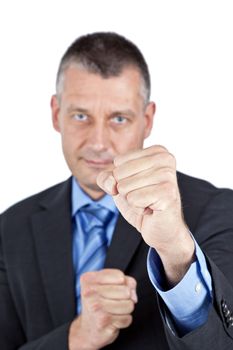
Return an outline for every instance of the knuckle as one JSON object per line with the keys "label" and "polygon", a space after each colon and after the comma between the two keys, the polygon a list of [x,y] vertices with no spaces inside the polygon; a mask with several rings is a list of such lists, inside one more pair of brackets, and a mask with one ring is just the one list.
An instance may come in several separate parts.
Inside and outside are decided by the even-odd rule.
{"label": "knuckle", "polygon": [[107,276],[111,277],[112,280],[114,280],[114,283],[119,284],[124,284],[125,282],[125,276],[124,272],[119,269],[115,268],[108,268],[107,270],[107,268],[103,270],[103,273]]}
{"label": "knuckle", "polygon": [[124,157],[125,156],[119,155],[117,155],[114,159],[114,164],[116,167],[120,164],[121,164]]}
{"label": "knuckle", "polygon": [[120,172],[119,167],[117,167],[113,169],[113,175],[116,181],[118,181],[120,177]]}
{"label": "knuckle", "polygon": [[124,298],[129,299],[131,295],[130,287],[129,289],[126,285],[125,287],[122,294]]}
{"label": "knuckle", "polygon": [[171,164],[174,168],[176,165],[176,159],[174,155],[170,153],[167,153],[167,157],[169,164]]}
{"label": "knuckle", "polygon": [[129,205],[136,206],[136,204],[140,204],[138,203],[138,199],[136,194],[135,192],[137,191],[132,191],[126,194],[126,199],[129,204]]}
{"label": "knuckle", "polygon": [[128,315],[125,319],[125,326],[127,327],[132,323],[133,319],[132,315]]}
{"label": "knuckle", "polygon": [[130,315],[125,315],[127,316],[121,317],[117,320],[114,323],[116,327],[120,329],[125,328],[126,328],[132,323],[133,319],[134,318]]}
{"label": "knuckle", "polygon": [[102,308],[101,302],[98,300],[94,300],[90,305],[90,310],[94,313],[101,310]]}
{"label": "knuckle", "polygon": [[83,286],[87,284],[89,279],[88,273],[85,273],[81,275],[80,277],[80,281],[81,287],[83,284]]}
{"label": "knuckle", "polygon": [[133,301],[131,300],[130,300],[126,303],[128,303],[127,307],[128,305],[127,309],[129,313],[132,313],[135,307],[135,305]]}
{"label": "knuckle", "polygon": [[174,182],[175,174],[175,173],[173,169],[169,168],[165,168],[163,171],[165,176],[167,180],[172,182],[173,180]]}
{"label": "knuckle", "polygon": [[122,273],[124,272],[118,269],[116,269],[115,272],[118,276],[120,278],[124,279],[125,277],[124,273]]}
{"label": "knuckle", "polygon": [[80,280],[84,281],[84,283],[87,282],[89,282],[92,277],[93,279],[93,276],[94,272],[86,272],[82,274],[80,278]]}
{"label": "knuckle", "polygon": [[176,199],[177,197],[177,190],[175,185],[171,182],[166,182],[164,185],[164,190],[167,194],[168,197],[172,200]]}
{"label": "knuckle", "polygon": [[157,163],[161,157],[161,153],[156,153],[151,156],[152,160],[154,166],[156,166]]}
{"label": "knuckle", "polygon": [[135,279],[136,278],[130,277],[132,276],[127,276],[127,284],[132,288],[136,288],[137,283]]}
{"label": "knuckle", "polygon": [[121,181],[119,181],[117,185],[118,194],[119,193],[123,195],[126,195],[127,193],[127,192],[126,188],[123,182]]}
{"label": "knuckle", "polygon": [[108,273],[111,274],[113,277],[113,275],[117,278],[122,279],[124,281],[125,276],[123,272],[124,271],[119,270],[121,269],[114,268],[110,268],[112,269],[105,269],[106,272],[110,272]]}
{"label": "knuckle", "polygon": [[87,297],[91,295],[93,291],[93,289],[90,285],[86,285],[82,287],[81,288],[81,293],[83,297]]}
{"label": "knuckle", "polygon": [[87,272],[83,273],[80,277],[80,283],[82,288],[85,288],[91,285],[93,285],[94,281],[95,273],[97,272]]}
{"label": "knuckle", "polygon": [[111,316],[108,314],[106,313],[104,313],[100,315],[97,322],[97,328],[100,329],[106,328],[111,322]]}
{"label": "knuckle", "polygon": [[125,299],[129,299],[131,295],[131,291],[128,285],[127,280],[126,278],[125,282],[126,284],[121,286],[120,293],[121,298]]}
{"label": "knuckle", "polygon": [[165,146],[161,145],[157,145],[157,148],[161,150],[162,151],[168,152],[167,148]]}
{"label": "knuckle", "polygon": [[162,152],[168,152],[168,151],[164,146],[160,145],[153,145],[150,147],[155,153]]}
{"label": "knuckle", "polygon": [[169,181],[167,181],[163,183],[163,189],[166,193],[170,195],[172,193],[173,189],[173,184]]}

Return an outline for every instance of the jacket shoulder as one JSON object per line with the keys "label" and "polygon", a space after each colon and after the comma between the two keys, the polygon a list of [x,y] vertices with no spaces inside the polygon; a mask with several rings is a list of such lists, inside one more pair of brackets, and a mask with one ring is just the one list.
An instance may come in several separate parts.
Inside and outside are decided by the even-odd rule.
{"label": "jacket shoulder", "polygon": [[40,208],[46,207],[46,204],[52,202],[58,196],[62,193],[69,192],[70,184],[71,183],[70,179],[66,180],[66,181],[56,184],[55,185],[37,193],[18,202],[11,206],[7,209],[0,215],[3,217],[22,216],[29,215],[36,211]]}
{"label": "jacket shoulder", "polygon": [[223,206],[231,209],[229,210],[233,210],[233,192],[231,189],[223,188],[218,188],[209,182],[208,181],[197,178],[178,172],[177,173],[178,185],[179,187],[184,215],[186,221],[191,230],[194,231],[197,222],[205,209],[213,203],[220,208]]}
{"label": "jacket shoulder", "polygon": [[205,180],[201,179],[179,172],[177,172],[178,185],[181,193],[186,199],[187,195],[189,197],[194,197],[192,198],[198,197],[200,201],[200,197],[204,200],[221,193],[228,194],[233,196],[233,192],[231,189],[225,188],[219,188],[214,185],[211,183]]}

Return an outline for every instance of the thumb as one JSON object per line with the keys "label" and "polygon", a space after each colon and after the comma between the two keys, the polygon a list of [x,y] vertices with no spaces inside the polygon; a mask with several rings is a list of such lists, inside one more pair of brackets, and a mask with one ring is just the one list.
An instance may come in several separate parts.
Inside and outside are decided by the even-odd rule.
{"label": "thumb", "polygon": [[107,193],[111,195],[115,195],[118,194],[117,187],[117,183],[111,171],[102,171],[102,172],[98,174],[96,181],[98,186]]}

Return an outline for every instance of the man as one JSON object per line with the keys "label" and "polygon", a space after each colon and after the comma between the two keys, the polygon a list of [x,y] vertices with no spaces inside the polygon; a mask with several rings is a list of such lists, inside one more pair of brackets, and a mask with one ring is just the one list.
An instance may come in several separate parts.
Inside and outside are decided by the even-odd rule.
{"label": "man", "polygon": [[69,48],[62,58],[57,77],[56,93],[51,100],[53,126],[61,135],[64,156],[73,176],[68,180],[21,202],[12,207],[2,214],[0,224],[0,349],[45,350],[57,349],[82,350],[95,350],[105,347],[109,349],[211,349],[233,349],[233,276],[231,271],[233,247],[233,196],[231,190],[220,190],[208,183],[176,172],[175,159],[164,146],[153,146],[143,150],[143,141],[150,134],[156,105],[150,101],[150,78],[146,63],[141,53],[133,43],[114,33],[95,33],[77,39]]}

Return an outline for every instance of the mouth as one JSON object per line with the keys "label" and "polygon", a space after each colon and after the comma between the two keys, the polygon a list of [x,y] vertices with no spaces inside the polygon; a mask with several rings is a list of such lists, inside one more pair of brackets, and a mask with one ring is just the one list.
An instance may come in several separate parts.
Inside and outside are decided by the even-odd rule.
{"label": "mouth", "polygon": [[96,159],[87,159],[83,158],[83,159],[88,166],[92,168],[106,169],[104,168],[108,167],[113,164],[113,161],[109,159],[108,161],[108,159],[104,160]]}

